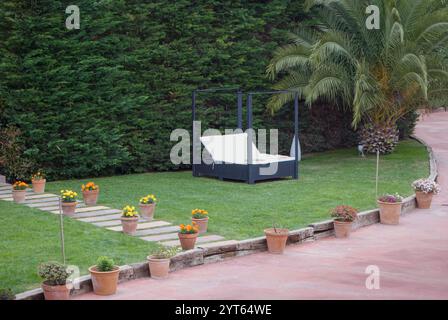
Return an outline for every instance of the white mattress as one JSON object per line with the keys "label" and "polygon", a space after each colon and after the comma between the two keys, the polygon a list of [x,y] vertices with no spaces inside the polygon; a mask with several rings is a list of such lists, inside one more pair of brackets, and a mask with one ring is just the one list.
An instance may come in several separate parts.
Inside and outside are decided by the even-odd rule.
{"label": "white mattress", "polygon": [[[203,144],[215,163],[223,163],[246,164],[248,163],[247,158],[247,133],[240,133],[236,134],[220,135],[206,136],[199,138]],[[252,164],[266,164],[276,162],[295,160],[293,157],[260,153],[255,145],[252,142]]]}

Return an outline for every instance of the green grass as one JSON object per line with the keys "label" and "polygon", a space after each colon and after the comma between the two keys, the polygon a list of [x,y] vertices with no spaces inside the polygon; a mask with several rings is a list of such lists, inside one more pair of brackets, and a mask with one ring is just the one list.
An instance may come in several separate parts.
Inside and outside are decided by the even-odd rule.
{"label": "green grass", "polygon": [[[37,274],[37,267],[40,263],[53,260],[62,261],[60,248],[59,225],[59,217],[54,214],[0,200],[0,232],[1,236],[0,251],[0,288],[11,288],[15,293],[34,288],[39,286],[40,280]],[[120,233],[99,228],[89,224],[76,221],[70,218],[64,218],[67,264],[78,266],[82,274],[87,274],[87,268],[95,263],[98,256],[105,255],[112,257],[119,265],[145,260],[146,254],[152,250],[153,244],[124,235]]]}
{"label": "green grass", "polygon": [[[358,156],[354,148],[310,155],[301,162],[299,180],[285,180],[269,182],[263,182],[253,185],[237,182],[222,182],[216,179],[206,178],[193,178],[190,171],[151,173],[98,178],[93,179],[101,187],[100,203],[111,207],[120,208],[127,204],[137,205],[140,197],[153,192],[160,200],[156,210],[156,218],[168,221],[176,224],[189,222],[191,210],[195,208],[208,209],[210,217],[209,228],[210,233],[223,235],[228,239],[242,239],[262,235],[264,228],[271,226],[274,222],[278,225],[290,228],[299,228],[323,219],[328,219],[328,210],[339,204],[346,204],[354,206],[361,210],[375,207],[375,176],[376,156],[370,156],[364,159]],[[379,193],[398,193],[409,196],[412,192],[410,184],[414,179],[428,176],[429,167],[425,148],[415,140],[401,142],[395,153],[381,157]],[[79,191],[81,183],[85,183],[92,179],[75,180],[49,183],[49,190],[55,192],[63,188],[72,188]]]}
{"label": "green grass", "polygon": [[[338,204],[348,204],[363,210],[375,207],[375,157],[360,158],[354,149],[334,151],[310,155],[304,158],[300,167],[300,180],[283,180],[249,185],[238,182],[224,182],[208,178],[193,178],[190,171],[139,174],[89,179],[51,182],[47,187],[48,192],[58,193],[61,188],[79,190],[81,184],[93,180],[100,185],[101,190],[99,204],[119,208],[127,204],[137,204],[140,197],[149,193],[155,193],[160,200],[156,210],[156,217],[176,224],[189,222],[191,209],[198,208],[208,209],[210,216],[209,233],[224,235],[228,239],[242,239],[263,235],[263,229],[274,224],[294,229],[305,226],[312,222],[328,219],[328,210]],[[0,200],[0,232],[2,239],[0,246],[0,287],[10,287],[17,292],[38,286],[39,280],[35,271],[39,263],[50,260],[60,260],[58,216]],[[87,272],[87,267],[95,263],[97,256],[106,255],[113,257],[119,265],[144,260],[152,245],[147,242],[70,219],[65,217],[67,263],[79,266],[83,274]],[[428,159],[424,147],[415,141],[402,141],[394,154],[381,157],[379,193],[398,192],[403,195],[413,194],[410,184],[414,179],[427,176],[429,169]]]}

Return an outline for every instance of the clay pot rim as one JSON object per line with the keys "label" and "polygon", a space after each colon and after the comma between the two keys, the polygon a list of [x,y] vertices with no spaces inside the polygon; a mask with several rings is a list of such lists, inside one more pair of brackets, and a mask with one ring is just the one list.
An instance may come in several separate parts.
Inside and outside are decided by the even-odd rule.
{"label": "clay pot rim", "polygon": [[22,190],[20,190],[12,189],[13,192],[26,192],[27,190],[26,189]]}
{"label": "clay pot rim", "polygon": [[134,221],[134,220],[138,221],[139,217],[140,216],[132,217],[125,217],[121,216],[120,218],[121,220],[130,221]]}
{"label": "clay pot rim", "polygon": [[208,218],[210,217],[200,218],[193,218],[192,216],[192,220],[202,221],[210,219]]}
{"label": "clay pot rim", "polygon": [[188,233],[190,234],[178,232],[179,237],[189,238],[196,237],[198,236],[199,232],[193,233]]}
{"label": "clay pot rim", "polygon": [[[73,283],[71,282],[70,281],[65,284],[61,285],[50,285],[46,283],[48,281],[42,281],[41,284],[42,288],[52,288],[54,292],[55,291],[58,291],[63,288],[69,290],[71,290],[73,287]],[[54,290],[55,289],[57,290]]]}
{"label": "clay pot rim", "polygon": [[32,181],[32,185],[33,184],[45,183],[46,181],[46,179],[42,179],[38,180],[30,180]]}
{"label": "clay pot rim", "polygon": [[264,230],[265,235],[274,236],[282,236],[289,235],[289,229],[285,228],[276,228],[277,232],[275,232],[274,228],[268,228]]}
{"label": "clay pot rim", "polygon": [[378,200],[377,201],[378,204],[391,205],[402,205],[403,203],[403,201],[399,202],[392,202],[394,203],[389,202],[385,202]]}
{"label": "clay pot rim", "polygon": [[419,191],[415,190],[415,194],[419,193],[420,194],[430,195],[434,195],[434,191],[427,193],[426,193],[423,191]]}
{"label": "clay pot rim", "polygon": [[352,221],[343,221],[333,220],[334,223],[341,224],[351,224],[354,222]]}
{"label": "clay pot rim", "polygon": [[76,205],[77,203],[77,201],[73,201],[67,202],[61,201],[61,205],[64,206],[64,205],[69,206]]}
{"label": "clay pot rim", "polygon": [[155,258],[151,255],[152,256],[147,256],[147,261],[150,262],[148,261],[157,262],[166,262],[171,260],[171,258]]}
{"label": "clay pot rim", "polygon": [[81,192],[83,193],[95,193],[99,192],[99,187],[95,190],[85,190]]}
{"label": "clay pot rim", "polygon": [[120,271],[120,267],[116,265],[114,266],[114,270],[110,271],[106,271],[102,272],[97,270],[96,271],[97,265],[94,265],[88,268],[88,269],[90,273],[95,274],[111,274],[118,273]]}

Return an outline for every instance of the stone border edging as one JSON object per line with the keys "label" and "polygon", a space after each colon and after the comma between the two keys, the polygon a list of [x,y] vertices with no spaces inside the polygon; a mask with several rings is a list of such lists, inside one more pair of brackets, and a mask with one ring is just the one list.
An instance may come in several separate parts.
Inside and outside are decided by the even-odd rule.
{"label": "stone border edging", "polygon": [[[198,247],[192,250],[182,252],[171,259],[170,270],[171,272],[194,266],[217,262],[230,258],[266,251],[267,249],[266,236],[248,239],[225,245],[212,246],[213,243],[206,247]],[[319,222],[312,223],[307,227],[290,231],[287,242],[288,245],[297,244],[314,241],[334,235],[334,230],[333,219]],[[148,262],[143,262],[126,265],[120,267],[119,283],[143,277],[150,277]],[[379,208],[360,212],[356,221],[353,225],[354,230],[374,224],[379,223]],[[430,174],[428,178],[436,181],[438,176],[437,163],[435,156],[431,147],[421,139],[415,136],[410,137],[425,146],[429,156],[429,160]],[[75,279],[74,286],[79,285],[79,289],[73,289],[71,295],[77,295],[93,291],[90,274]],[[16,295],[16,300],[43,300],[43,292],[41,288],[37,288]],[[415,195],[411,195],[403,200],[402,209],[402,214],[407,214],[416,207]]]}

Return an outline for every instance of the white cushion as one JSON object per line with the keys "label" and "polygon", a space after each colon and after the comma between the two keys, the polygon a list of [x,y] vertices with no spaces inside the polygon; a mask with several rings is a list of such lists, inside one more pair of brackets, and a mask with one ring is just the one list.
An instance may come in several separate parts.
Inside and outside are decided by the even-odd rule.
{"label": "white cushion", "polygon": [[[200,138],[206,149],[210,154],[215,163],[224,163],[247,164],[247,133],[239,133],[237,134],[218,135],[208,136],[204,136]],[[267,163],[294,160],[294,158],[285,156],[264,154],[259,152],[256,146],[252,142],[252,163],[262,164]]]}

